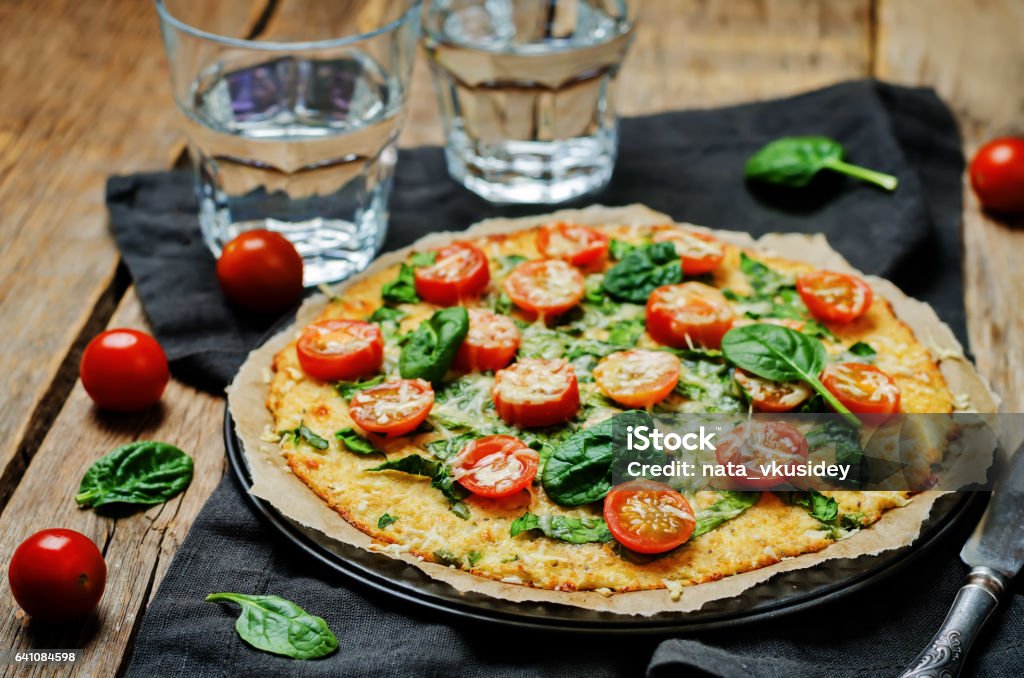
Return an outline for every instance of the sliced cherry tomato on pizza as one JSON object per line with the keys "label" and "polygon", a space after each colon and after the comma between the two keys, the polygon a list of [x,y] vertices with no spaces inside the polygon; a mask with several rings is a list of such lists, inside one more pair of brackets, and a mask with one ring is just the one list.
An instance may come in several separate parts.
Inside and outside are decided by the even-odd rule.
{"label": "sliced cherry tomato on pizza", "polygon": [[712,348],[720,348],[722,336],[733,326],[734,314],[729,303],[722,293],[715,288],[699,282],[688,282],[680,284],[663,286],[654,290],[649,297],[646,309],[647,332],[659,343],[678,348],[701,346]]}
{"label": "sliced cherry tomato on pizza", "polygon": [[521,360],[496,373],[492,393],[498,415],[508,424],[525,428],[548,426],[562,423],[572,418],[578,412],[580,401],[578,383],[573,367],[564,359],[547,360],[534,358]]}
{"label": "sliced cherry tomato on pizza", "polygon": [[468,309],[470,327],[467,335],[456,354],[453,365],[456,370],[465,371],[494,371],[504,368],[513,360],[520,343],[520,332],[514,321],[506,316],[479,309]]}
{"label": "sliced cherry tomato on pizza", "polygon": [[680,364],[678,358],[668,352],[637,349],[613,353],[603,358],[593,370],[593,376],[600,390],[607,396],[621,405],[632,408],[647,408],[665,399],[673,390],[679,381],[680,373]]}
{"label": "sliced cherry tomato on pizza", "polygon": [[583,298],[585,291],[584,277],[579,270],[561,259],[545,259],[520,263],[508,276],[503,283],[505,291],[514,304],[531,316],[553,317],[564,313],[579,303]]}
{"label": "sliced cherry tomato on pizza", "polygon": [[875,414],[888,415],[898,411],[901,393],[899,387],[889,375],[873,365],[851,362],[828,364],[821,374],[820,379],[823,385],[850,411],[857,414]]}
{"label": "sliced cherry tomato on pizza", "polygon": [[734,376],[741,389],[746,393],[752,403],[755,410],[762,412],[778,413],[791,411],[809,398],[812,394],[812,389],[802,382],[776,382],[751,374],[740,369],[736,369]]}
{"label": "sliced cherry tomato on pizza", "polygon": [[435,395],[431,385],[422,379],[398,379],[359,391],[349,400],[349,414],[353,421],[360,427],[366,431],[391,437],[403,435],[416,429],[425,419],[431,410],[434,403]]}
{"label": "sliced cherry tomato on pizza", "polygon": [[414,272],[415,287],[418,295],[428,302],[443,306],[455,305],[461,301],[479,296],[486,288],[490,280],[490,275],[487,257],[481,249],[468,243],[456,242],[435,250],[435,262],[431,265],[416,268]]}
{"label": "sliced cherry tomato on pizza", "polygon": [[770,465],[773,461],[782,466],[806,463],[809,451],[809,446],[803,434],[793,426],[785,422],[752,420],[738,426],[722,436],[716,446],[716,458],[721,465],[731,464],[744,466],[746,475],[730,474],[730,479],[738,486],[752,489],[765,490],[785,482],[788,476],[783,473],[775,475],[762,475],[761,465]]}
{"label": "sliced cherry tomato on pizza", "polygon": [[852,275],[828,271],[815,271],[798,275],[796,283],[798,291],[805,304],[815,318],[828,322],[847,323],[863,315],[870,308],[873,298],[872,288],[863,280]]}
{"label": "sliced cherry tomato on pizza", "polygon": [[610,238],[604,233],[594,228],[577,224],[560,222],[539,230],[537,237],[537,248],[545,258],[561,259],[575,266],[591,270],[599,267],[606,261]]}
{"label": "sliced cherry tomato on pizza", "polygon": [[479,496],[491,498],[507,497],[522,491],[532,483],[537,473],[540,459],[539,454],[519,438],[508,435],[492,435],[472,441],[466,445],[451,463],[453,477],[466,489]]}
{"label": "sliced cherry tomato on pizza", "polygon": [[378,325],[362,321],[339,319],[330,319],[313,323],[305,328],[297,344],[297,354],[300,365],[306,374],[322,381],[352,380],[373,375],[380,370],[383,360],[384,341]]}
{"label": "sliced cherry tomato on pizza", "polygon": [[696,276],[708,273],[716,269],[723,261],[725,254],[725,245],[719,240],[708,234],[684,229],[674,228],[658,232],[654,238],[654,242],[672,242],[675,246],[677,254],[680,256],[684,275],[689,276]]}
{"label": "sliced cherry tomato on pizza", "polygon": [[644,479],[637,479],[618,485],[611,490],[604,500],[603,514],[606,523],[614,538],[625,547],[637,553],[654,554],[667,552],[686,542],[693,533],[696,525],[693,508],[684,496],[667,485]]}

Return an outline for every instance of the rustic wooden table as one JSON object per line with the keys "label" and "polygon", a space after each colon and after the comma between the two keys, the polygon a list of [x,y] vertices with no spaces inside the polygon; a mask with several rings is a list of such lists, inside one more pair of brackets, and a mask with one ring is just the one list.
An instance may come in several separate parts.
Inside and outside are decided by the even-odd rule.
{"label": "rustic wooden table", "polygon": [[[98,613],[80,625],[57,631],[34,630],[3,584],[0,594],[0,648],[85,648],[75,674],[111,675],[122,669],[143,613],[194,518],[226,469],[221,429],[223,399],[172,382],[160,407],[139,417],[110,417],[95,410],[77,380],[78,360],[87,341],[106,326],[146,327],[142,312],[107,229],[103,187],[109,175],[170,166],[182,150],[154,9],[150,0],[0,0],[0,199],[0,332],[5,346],[0,357],[0,559],[5,567],[16,544],[36,530],[60,525],[87,533],[102,549],[109,569],[107,589]],[[646,0],[637,38],[620,78],[619,105],[625,115],[689,107],[704,107],[795,93],[846,79],[870,77],[935,88],[958,115],[968,156],[984,139],[1024,129],[1024,51],[1020,39],[1024,0]],[[1024,229],[986,217],[967,189],[963,225],[965,284],[971,343],[979,368],[1002,396],[1008,411],[1024,411],[1024,324],[1018,298],[1024,289]],[[141,437],[171,441],[194,455],[197,473],[187,492],[167,504],[115,520],[77,509],[70,496],[90,462],[116,446]],[[415,72],[410,115],[400,142],[406,145],[439,143],[441,136],[429,75],[421,62]],[[298,18],[272,14],[267,34]],[[236,17],[237,26],[253,17]]]}

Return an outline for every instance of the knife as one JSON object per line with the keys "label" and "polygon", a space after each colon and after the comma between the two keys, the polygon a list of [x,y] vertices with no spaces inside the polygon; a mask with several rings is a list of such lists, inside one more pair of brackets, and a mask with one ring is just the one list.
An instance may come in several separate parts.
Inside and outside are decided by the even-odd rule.
{"label": "knife", "polygon": [[961,672],[968,651],[981,628],[998,605],[1011,580],[1024,566],[1024,521],[1024,444],[1012,457],[1007,474],[997,483],[991,501],[980,522],[960,553],[963,562],[972,567],[965,583],[959,591],[944,622],[929,644],[902,674],[900,678],[952,678]]}

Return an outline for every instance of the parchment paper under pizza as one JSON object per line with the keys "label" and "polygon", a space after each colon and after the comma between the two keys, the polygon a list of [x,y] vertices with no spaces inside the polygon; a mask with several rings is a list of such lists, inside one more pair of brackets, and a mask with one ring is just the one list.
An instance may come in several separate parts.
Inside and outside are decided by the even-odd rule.
{"label": "parchment paper under pizza", "polygon": [[[906,490],[775,492],[770,481],[688,492],[652,481],[612,485],[605,443],[609,424],[625,412],[673,413],[840,412],[853,418],[905,413],[995,412],[996,400],[933,311],[883,280],[857,274],[819,237],[776,234],[760,239],[678,223],[644,207],[594,207],[537,217],[489,220],[460,233],[433,233],[407,249],[385,255],[361,275],[306,303],[291,326],[252,353],[229,390],[229,403],[253,474],[253,491],[290,517],[335,539],[402,560],[458,588],[512,600],[538,600],[625,613],[693,610],[708,600],[735,594],[778,572],[899,547],[912,542],[938,493]],[[811,379],[776,380],[776,373],[745,362],[739,348],[765,337],[821,359]],[[804,459],[821,437],[774,429],[761,432],[754,451]],[[944,439],[928,447],[929,462],[942,462]]]}

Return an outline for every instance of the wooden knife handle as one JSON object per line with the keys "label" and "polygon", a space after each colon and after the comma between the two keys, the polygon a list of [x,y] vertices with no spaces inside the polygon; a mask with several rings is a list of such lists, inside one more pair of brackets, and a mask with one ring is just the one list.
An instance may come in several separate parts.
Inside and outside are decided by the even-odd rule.
{"label": "wooden knife handle", "polygon": [[968,651],[978,632],[997,606],[1008,580],[1002,575],[986,567],[976,567],[970,573],[964,586],[959,590],[952,606],[942,625],[929,644],[902,674],[900,678],[953,678],[961,673]]}

